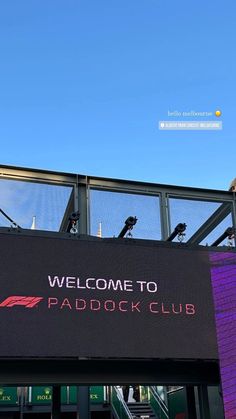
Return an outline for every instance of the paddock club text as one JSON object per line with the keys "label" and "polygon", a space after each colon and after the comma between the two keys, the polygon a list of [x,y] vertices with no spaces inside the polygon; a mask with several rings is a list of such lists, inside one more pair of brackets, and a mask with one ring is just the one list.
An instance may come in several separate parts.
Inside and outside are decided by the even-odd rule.
{"label": "paddock club text", "polygon": [[[49,310],[76,310],[79,312],[87,311],[96,312],[119,312],[124,313],[129,312],[134,313],[149,312],[158,315],[177,315],[194,316],[196,313],[196,306],[191,302],[180,302],[168,301],[168,302],[153,300],[146,302],[142,299],[133,301],[127,298],[121,299],[117,301],[117,299],[90,298],[70,297],[69,298],[50,296],[47,302]],[[71,289],[96,291],[96,295],[105,291],[112,291],[116,293],[131,293],[135,291],[142,293],[148,293],[153,296],[153,294],[158,292],[158,283],[155,281],[146,281],[118,280],[90,277],[83,280],[81,278],[72,276],[54,276],[48,275],[48,281],[49,287],[56,289],[61,288]]]}

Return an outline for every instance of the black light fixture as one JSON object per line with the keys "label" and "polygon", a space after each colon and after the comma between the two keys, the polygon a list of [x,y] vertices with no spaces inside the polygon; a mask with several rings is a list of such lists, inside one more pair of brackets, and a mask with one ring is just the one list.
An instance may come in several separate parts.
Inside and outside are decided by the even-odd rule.
{"label": "black light fixture", "polygon": [[2,214],[7,220],[11,222],[12,226],[15,228],[21,228],[18,224],[11,219],[0,207],[0,213],[2,213]]}
{"label": "black light fixture", "polygon": [[224,239],[229,238],[227,239],[232,240],[234,238],[235,230],[233,227],[228,227],[225,231],[218,239],[213,242],[211,246],[218,246]]}
{"label": "black light fixture", "polygon": [[167,241],[171,241],[177,236],[182,237],[180,236],[184,236],[184,234],[183,234],[186,229],[187,225],[184,223],[181,223],[177,224],[177,225],[174,230],[167,239]]}
{"label": "black light fixture", "polygon": [[128,231],[132,230],[137,221],[137,220],[136,216],[132,217],[134,216],[130,216],[126,219],[125,224],[118,237],[122,237],[123,238],[127,232]]}
{"label": "black light fixture", "polygon": [[72,233],[72,234],[76,234],[78,231],[76,227],[77,223],[78,219],[79,221],[80,215],[79,211],[75,211],[77,212],[74,212],[70,215],[69,220],[68,226],[66,231]]}

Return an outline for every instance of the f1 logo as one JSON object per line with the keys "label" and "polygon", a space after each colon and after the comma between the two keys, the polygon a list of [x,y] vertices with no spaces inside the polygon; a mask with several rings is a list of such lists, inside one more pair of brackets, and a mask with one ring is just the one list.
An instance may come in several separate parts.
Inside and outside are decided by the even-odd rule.
{"label": "f1 logo", "polygon": [[23,296],[10,296],[4,300],[0,305],[0,307],[7,307],[20,306],[24,306],[27,308],[32,308],[36,306],[43,298],[43,297]]}

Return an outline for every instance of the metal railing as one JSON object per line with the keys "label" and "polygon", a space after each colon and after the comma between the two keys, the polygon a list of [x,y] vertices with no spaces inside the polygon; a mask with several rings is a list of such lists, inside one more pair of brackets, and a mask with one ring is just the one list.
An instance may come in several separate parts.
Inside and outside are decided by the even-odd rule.
{"label": "metal railing", "polygon": [[119,391],[117,386],[112,386],[111,391],[111,403],[112,411],[116,419],[133,419],[133,417],[130,412],[122,396]]}
{"label": "metal railing", "polygon": [[151,406],[158,418],[163,419],[169,419],[168,407],[167,407],[165,402],[162,399],[158,393],[154,386],[150,386],[150,404]]}

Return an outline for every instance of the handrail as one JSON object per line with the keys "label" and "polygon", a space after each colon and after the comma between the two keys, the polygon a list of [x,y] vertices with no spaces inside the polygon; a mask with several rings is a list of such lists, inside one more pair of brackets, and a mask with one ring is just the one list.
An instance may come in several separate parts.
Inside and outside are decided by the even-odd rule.
{"label": "handrail", "polygon": [[[160,396],[156,390],[154,386],[150,386],[150,390],[151,394],[156,402],[161,411],[162,418],[164,419],[165,418],[168,419],[169,419],[169,415],[168,408],[165,403]],[[152,406],[154,410],[155,410],[155,406]],[[160,412],[156,412],[159,414],[160,416]],[[150,402],[151,404],[151,400],[150,398]],[[164,418],[163,418],[163,414],[164,416]]]}
{"label": "handrail", "polygon": [[177,386],[179,387],[171,390],[169,390],[167,391],[167,395],[178,392],[179,391],[183,389],[185,387],[181,386]]}
{"label": "handrail", "polygon": [[151,386],[151,390],[154,394],[156,399],[157,398],[159,402],[163,407],[165,411],[166,410],[168,413],[168,409],[166,404],[164,400],[162,399],[154,386]]}
{"label": "handrail", "polygon": [[121,413],[122,415],[122,412],[118,412],[115,405],[113,398],[114,393],[115,395],[115,396],[118,400],[119,403],[121,407],[124,412],[127,419],[133,419],[133,417],[126,404],[124,400],[119,391],[117,386],[112,386],[111,391],[111,402],[112,408],[116,414],[117,418],[122,418]]}

